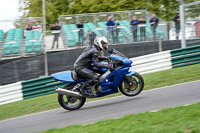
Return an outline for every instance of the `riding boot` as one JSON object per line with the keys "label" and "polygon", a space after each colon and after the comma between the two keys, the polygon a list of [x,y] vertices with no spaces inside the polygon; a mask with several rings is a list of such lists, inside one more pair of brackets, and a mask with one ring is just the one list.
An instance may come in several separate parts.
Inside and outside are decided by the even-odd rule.
{"label": "riding boot", "polygon": [[93,94],[89,89],[90,85],[86,82],[84,82],[82,88],[81,86],[81,91],[88,96],[93,96]]}

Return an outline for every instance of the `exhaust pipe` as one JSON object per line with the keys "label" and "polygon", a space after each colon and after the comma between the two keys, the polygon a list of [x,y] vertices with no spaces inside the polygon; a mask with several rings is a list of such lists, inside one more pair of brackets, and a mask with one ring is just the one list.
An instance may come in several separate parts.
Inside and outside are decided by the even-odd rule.
{"label": "exhaust pipe", "polygon": [[61,94],[70,96],[78,98],[82,97],[82,95],[77,92],[72,91],[60,88],[56,89],[56,92],[59,94]]}

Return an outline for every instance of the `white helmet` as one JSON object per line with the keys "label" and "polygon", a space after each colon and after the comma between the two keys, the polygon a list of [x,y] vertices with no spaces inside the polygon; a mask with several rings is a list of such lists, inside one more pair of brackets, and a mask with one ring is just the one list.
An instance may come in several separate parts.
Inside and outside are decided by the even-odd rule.
{"label": "white helmet", "polygon": [[94,45],[99,47],[100,49],[104,51],[108,49],[108,43],[107,39],[103,36],[97,36],[94,40]]}

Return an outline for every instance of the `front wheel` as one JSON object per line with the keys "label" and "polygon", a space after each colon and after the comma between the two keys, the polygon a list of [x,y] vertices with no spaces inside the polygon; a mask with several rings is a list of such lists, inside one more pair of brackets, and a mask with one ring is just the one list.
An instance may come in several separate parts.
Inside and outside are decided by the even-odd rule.
{"label": "front wheel", "polygon": [[[58,94],[58,101],[59,103],[64,109],[72,111],[72,110],[76,110],[82,107],[84,104],[86,100],[86,98],[84,97],[78,98],[74,97],[61,94]],[[64,88],[63,86],[63,89],[67,89],[70,90],[74,87],[65,86]]]}
{"label": "front wheel", "polygon": [[144,85],[144,81],[141,75],[137,73],[136,73],[132,75],[132,84],[129,83],[124,79],[121,83],[119,87],[120,90],[122,94],[126,95],[127,96],[135,96],[139,94],[143,89]]}

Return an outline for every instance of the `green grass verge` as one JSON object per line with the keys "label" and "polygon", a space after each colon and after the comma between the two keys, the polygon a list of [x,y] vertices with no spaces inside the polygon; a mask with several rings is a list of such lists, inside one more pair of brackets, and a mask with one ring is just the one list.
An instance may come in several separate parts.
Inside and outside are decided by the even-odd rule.
{"label": "green grass verge", "polygon": [[118,119],[112,119],[100,121],[92,124],[84,125],[78,125],[68,126],[64,128],[56,129],[51,129],[47,131],[43,132],[44,133],[98,133],[200,133],[200,112],[199,107],[200,109],[200,103],[196,104],[194,104],[189,106],[185,106],[173,108],[165,109],[161,110],[157,112],[148,112],[128,115]]}
{"label": "green grass verge", "polygon": [[[144,81],[145,81],[145,85],[144,90],[152,89],[175,84],[192,81],[199,80],[200,80],[200,64],[195,64],[197,65],[194,65],[183,67],[168,70],[154,73],[148,74],[143,75]],[[53,109],[60,107],[57,100],[57,94],[52,94],[44,96],[43,96],[25,100],[12,103],[0,106],[0,120],[2,120],[10,118],[24,115],[43,111]],[[110,95],[102,98],[104,98],[111,97],[121,95],[121,93],[116,93],[118,94]],[[101,99],[99,98],[97,99],[89,99],[88,101],[96,100]]]}

